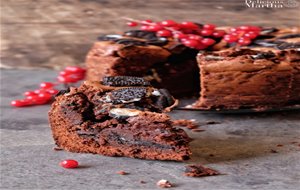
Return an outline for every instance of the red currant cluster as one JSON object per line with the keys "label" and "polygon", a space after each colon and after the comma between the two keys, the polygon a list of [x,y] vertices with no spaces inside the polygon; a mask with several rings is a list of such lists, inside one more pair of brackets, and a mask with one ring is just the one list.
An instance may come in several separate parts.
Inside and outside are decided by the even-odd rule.
{"label": "red currant cluster", "polygon": [[57,78],[60,83],[75,83],[79,81],[84,79],[85,78],[85,74],[86,70],[80,67],[76,66],[68,66],[70,67],[66,67],[63,71],[60,72],[58,77]]}
{"label": "red currant cluster", "polygon": [[85,69],[75,66],[70,66],[65,68],[65,70],[61,71],[58,77],[57,78],[58,82],[53,83],[51,82],[42,82],[40,85],[40,89],[39,89],[32,91],[26,91],[24,94],[25,98],[20,100],[13,100],[11,103],[12,106],[19,107],[31,106],[36,105],[40,105],[49,103],[52,99],[52,97],[58,93],[59,91],[56,89],[54,87],[60,84],[64,84],[75,83],[85,78]]}
{"label": "red currant cluster", "polygon": [[249,45],[253,39],[254,39],[260,34],[261,28],[260,28],[256,26],[238,26],[240,27],[231,28],[229,33],[224,36],[224,41],[225,41],[229,43],[233,43],[235,42],[242,46],[245,45]]}
{"label": "red currant cluster", "polygon": [[232,28],[229,32],[224,30],[217,29],[215,25],[211,24],[205,24],[203,25],[192,22],[184,22],[178,23],[172,20],[166,20],[159,22],[154,22],[150,20],[146,20],[142,21],[125,18],[130,21],[126,24],[131,27],[135,27],[140,26],[140,29],[146,31],[156,32],[156,35],[160,37],[172,37],[178,40],[183,44],[188,47],[196,49],[201,50],[205,49],[217,43],[216,40],[223,40],[229,43],[238,42],[239,45],[246,45],[250,44],[252,39],[256,38],[259,34],[261,28],[254,26],[241,26],[236,28]]}

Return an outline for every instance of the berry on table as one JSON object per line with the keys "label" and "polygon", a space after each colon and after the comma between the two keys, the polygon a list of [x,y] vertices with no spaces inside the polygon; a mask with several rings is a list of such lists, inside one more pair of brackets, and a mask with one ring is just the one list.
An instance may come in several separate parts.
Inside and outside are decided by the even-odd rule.
{"label": "berry on table", "polygon": [[40,84],[40,88],[44,89],[48,89],[53,87],[55,85],[53,83],[49,82],[44,82]]}
{"label": "berry on table", "polygon": [[24,94],[24,96],[31,96],[38,95],[33,91],[26,91]]}
{"label": "berry on table", "polygon": [[40,105],[49,103],[52,99],[53,96],[60,92],[56,89],[54,87],[62,83],[62,84],[75,83],[85,78],[85,74],[86,70],[83,68],[76,66],[69,66],[64,69],[64,70],[60,72],[58,78],[58,82],[42,82],[40,85],[40,89],[38,89],[30,91],[26,91],[24,94],[25,98],[20,100],[15,100],[11,101],[11,105],[15,107],[22,107],[36,105]]}
{"label": "berry on table", "polygon": [[68,160],[65,160],[60,162],[60,166],[61,166],[68,169],[77,168],[79,164],[78,163],[76,160],[70,160],[72,159]]}
{"label": "berry on table", "polygon": [[22,107],[32,105],[30,101],[31,100],[27,100],[26,99],[22,100],[15,100],[11,101],[11,105],[17,107]]}

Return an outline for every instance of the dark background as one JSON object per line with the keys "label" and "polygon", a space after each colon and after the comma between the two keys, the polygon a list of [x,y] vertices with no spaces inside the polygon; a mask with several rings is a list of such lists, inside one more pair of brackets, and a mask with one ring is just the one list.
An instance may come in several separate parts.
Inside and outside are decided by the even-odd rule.
{"label": "dark background", "polygon": [[153,1],[147,0],[60,0],[4,0],[1,6],[1,68],[26,68],[39,67],[59,69],[67,65],[83,64],[87,52],[100,33],[115,33],[120,31],[126,29],[125,21],[120,18],[124,16],[140,19],[151,19],[155,20],[170,19],[181,21],[187,20],[205,23],[213,23],[219,25],[240,25],[251,24],[269,26],[288,26],[299,25],[299,21],[300,13],[299,6],[292,8],[274,8],[270,9],[252,8],[247,7],[244,0],[208,0],[204,1],[194,0],[157,0]]}

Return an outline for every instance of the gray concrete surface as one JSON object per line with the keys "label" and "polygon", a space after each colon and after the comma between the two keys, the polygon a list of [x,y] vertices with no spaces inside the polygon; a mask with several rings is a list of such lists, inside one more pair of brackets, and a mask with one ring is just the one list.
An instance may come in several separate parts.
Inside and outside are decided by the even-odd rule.
{"label": "gray concrete surface", "polygon": [[[152,161],[124,158],[115,158],[98,155],[69,153],[64,151],[52,151],[54,146],[47,120],[47,112],[50,105],[26,108],[12,108],[8,103],[13,99],[21,97],[22,92],[31,89],[35,89],[40,81],[52,81],[56,74],[55,72],[44,70],[25,71],[13,70],[1,70],[1,77],[1,184],[0,189],[118,189],[159,189],[155,183],[161,179],[166,179],[175,184],[174,189],[198,190],[211,189],[299,189],[300,185],[300,111],[295,111],[275,113],[247,114],[206,114],[190,111],[174,111],[171,117],[180,118],[195,119],[200,122],[213,121],[219,121],[220,124],[201,126],[206,131],[199,133],[188,132],[195,140],[191,143],[193,158],[186,163],[200,163],[220,171],[223,175],[200,178],[184,177],[183,172],[185,163],[172,162]],[[81,167],[77,169],[67,170],[57,165],[60,161],[69,158],[79,160]],[[131,173],[128,175],[119,175],[115,173],[121,170]],[[146,184],[139,183],[142,179]],[[278,153],[271,153],[272,149]],[[277,144],[284,145],[278,148]]]}

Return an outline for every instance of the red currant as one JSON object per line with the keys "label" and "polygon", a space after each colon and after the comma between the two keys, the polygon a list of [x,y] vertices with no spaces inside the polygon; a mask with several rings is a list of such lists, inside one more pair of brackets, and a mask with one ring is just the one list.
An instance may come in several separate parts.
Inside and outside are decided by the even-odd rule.
{"label": "red currant", "polygon": [[48,90],[47,91],[47,92],[53,95],[56,95],[59,91],[55,89],[50,89]]}
{"label": "red currant", "polygon": [[231,27],[230,32],[237,32],[239,30],[236,28],[232,28]]}
{"label": "red currant", "polygon": [[241,38],[238,40],[238,44],[243,45],[249,45],[251,42],[252,41],[248,38]]}
{"label": "red currant", "polygon": [[185,45],[185,46],[193,48],[197,47],[200,43],[198,40],[187,39],[181,42]]}
{"label": "red currant", "polygon": [[238,39],[238,37],[236,36],[227,34],[227,35],[224,36],[224,40],[229,43],[232,43],[237,41]]}
{"label": "red currant", "polygon": [[217,30],[213,32],[212,36],[218,38],[224,37],[223,36],[227,33],[223,30]]}
{"label": "red currant", "polygon": [[254,39],[259,35],[255,32],[251,31],[249,31],[249,32],[244,34],[243,36],[247,38]]}
{"label": "red currant", "polygon": [[158,32],[157,30],[157,34],[156,32],[157,36],[164,37],[168,37],[172,36],[172,32],[168,30],[159,30]]}
{"label": "red currant", "polygon": [[52,83],[48,82],[44,82],[40,84],[40,88],[44,89],[48,89],[53,87],[55,85]]}
{"label": "red currant", "polygon": [[148,24],[152,23],[152,20],[149,19],[141,21],[141,24],[146,25],[150,25]]}
{"label": "red currant", "polygon": [[212,30],[205,29],[201,31],[201,35],[205,36],[209,36],[213,34],[214,31]]}
{"label": "red currant", "polygon": [[173,34],[173,37],[177,39],[180,39],[187,38],[187,35],[184,34],[180,32],[177,32]]}
{"label": "red currant", "polygon": [[37,94],[45,92],[45,89],[38,89],[33,91],[35,92],[33,93]]}
{"label": "red currant", "polygon": [[134,27],[138,25],[138,23],[136,22],[127,22],[127,25],[130,27]]}
{"label": "red currant", "polygon": [[194,24],[196,23],[190,22],[182,22],[180,25],[181,28],[190,29],[195,29],[199,28],[198,25]]}
{"label": "red currant", "polygon": [[168,27],[177,25],[177,23],[175,21],[171,20],[164,20],[166,21],[162,21],[161,24],[164,26]]}
{"label": "red currant", "polygon": [[46,92],[38,94],[38,97],[44,99],[51,99],[52,97],[52,95],[50,93]]}
{"label": "red currant", "polygon": [[215,29],[215,25],[211,24],[207,24],[203,25],[203,28],[209,30],[214,30]]}
{"label": "red currant", "polygon": [[148,25],[144,25],[140,27],[140,30],[147,31],[149,30],[149,26]]}
{"label": "red currant", "polygon": [[65,68],[66,73],[67,72],[74,73],[85,73],[86,70],[80,67],[76,66],[69,66]]}
{"label": "red currant", "polygon": [[251,30],[251,26],[241,26],[237,27],[237,30],[247,31]]}
{"label": "red currant", "polygon": [[38,96],[37,94],[29,96],[28,97],[27,95],[26,100],[30,100],[30,101],[35,99],[39,97]]}
{"label": "red currant", "polygon": [[30,100],[28,100],[24,99],[26,100],[15,100],[11,101],[11,105],[17,107],[22,107],[31,105],[31,104]]}
{"label": "red currant", "polygon": [[210,38],[205,38],[201,40],[201,43],[207,46],[211,46],[211,45],[215,44],[215,40],[214,40]]}
{"label": "red currant", "polygon": [[261,28],[256,26],[250,26],[250,30],[253,31],[260,32],[261,30]]}
{"label": "red currant", "polygon": [[61,162],[60,161],[60,166],[61,166],[65,168],[71,169],[72,168],[77,168],[79,164],[78,163],[76,160],[65,160]]}
{"label": "red currant", "polygon": [[31,91],[26,91],[24,94],[24,96],[32,96],[37,95],[35,92]]}
{"label": "red currant", "polygon": [[189,34],[191,35],[188,35],[188,39],[196,40],[200,40],[203,38],[201,36],[193,34]]}
{"label": "red currant", "polygon": [[61,76],[67,76],[69,73],[65,71],[60,71],[59,74]]}
{"label": "red currant", "polygon": [[195,49],[199,50],[203,50],[207,48],[207,46],[203,44],[200,43],[200,44],[195,47]]}
{"label": "red currant", "polygon": [[148,27],[148,31],[152,31],[154,32],[165,29],[160,25],[156,24],[157,25],[151,25]]}

